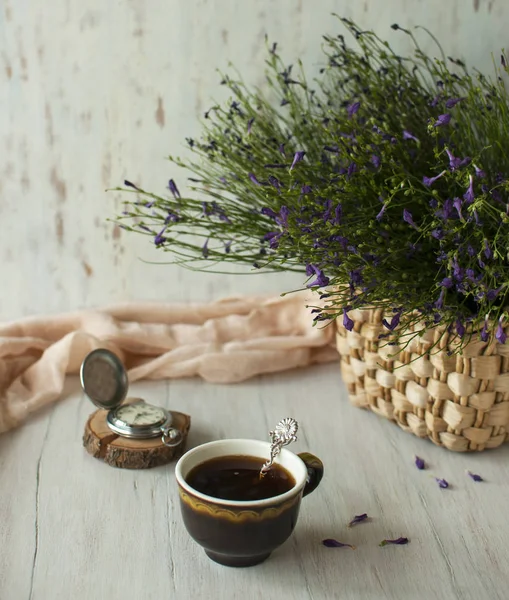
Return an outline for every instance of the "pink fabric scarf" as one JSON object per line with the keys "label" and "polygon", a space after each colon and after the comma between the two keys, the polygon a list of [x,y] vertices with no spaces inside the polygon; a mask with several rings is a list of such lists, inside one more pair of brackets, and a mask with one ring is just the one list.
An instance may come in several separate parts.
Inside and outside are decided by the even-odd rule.
{"label": "pink fabric scarf", "polygon": [[230,383],[239,382],[263,373],[275,372],[338,359],[334,346],[334,327],[328,326],[312,327],[311,311],[305,304],[317,304],[317,296],[300,292],[283,297],[230,298],[207,304],[174,304],[132,303],[95,310],[85,310],[56,316],[27,318],[0,326],[0,432],[4,432],[21,424],[35,411],[55,401],[61,396],[66,374],[77,374],[85,355],[99,347],[109,348],[121,358],[128,369],[129,381],[198,376],[211,383]]}

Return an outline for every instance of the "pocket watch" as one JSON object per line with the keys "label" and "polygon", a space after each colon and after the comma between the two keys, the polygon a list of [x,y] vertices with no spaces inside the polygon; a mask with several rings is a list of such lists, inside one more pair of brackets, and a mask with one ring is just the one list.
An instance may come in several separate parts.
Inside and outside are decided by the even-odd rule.
{"label": "pocket watch", "polygon": [[173,419],[172,413],[159,406],[153,405],[140,398],[126,398],[129,384],[126,371],[120,359],[112,352],[106,349],[100,348],[91,352],[85,357],[80,370],[80,379],[83,390],[92,403],[100,408],[108,410],[106,421],[109,428],[115,433],[120,436],[133,439],[146,439],[161,436],[162,442],[167,446],[172,447],[177,446],[183,441],[183,435],[180,430],[172,427]]}

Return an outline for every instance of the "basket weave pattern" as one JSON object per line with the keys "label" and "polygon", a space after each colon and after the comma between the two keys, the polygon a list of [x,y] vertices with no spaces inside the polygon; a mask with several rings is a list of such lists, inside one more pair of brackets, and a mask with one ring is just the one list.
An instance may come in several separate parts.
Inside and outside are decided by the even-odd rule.
{"label": "basket weave pattern", "polygon": [[384,313],[379,309],[351,310],[349,316],[355,323],[351,332],[342,327],[341,319],[337,319],[337,346],[341,359],[341,368],[343,379],[348,389],[350,400],[356,406],[367,408],[379,415],[394,421],[403,429],[422,438],[428,437],[436,444],[454,451],[481,451],[487,448],[496,448],[509,439],[509,344],[485,343],[475,339],[464,348],[461,355],[449,355],[447,334],[443,336],[438,346],[429,351],[433,343],[440,338],[439,329],[427,330],[422,337],[416,338],[403,350],[379,339],[379,335],[388,331],[382,324]]}

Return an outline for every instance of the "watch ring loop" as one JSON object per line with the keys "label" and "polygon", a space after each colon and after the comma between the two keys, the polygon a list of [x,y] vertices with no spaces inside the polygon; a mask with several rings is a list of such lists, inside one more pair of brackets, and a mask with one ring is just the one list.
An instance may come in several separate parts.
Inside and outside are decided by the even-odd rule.
{"label": "watch ring loop", "polygon": [[169,427],[171,428],[163,429],[162,441],[165,446],[170,447],[174,447],[178,446],[182,442],[183,438],[182,432],[177,429]]}

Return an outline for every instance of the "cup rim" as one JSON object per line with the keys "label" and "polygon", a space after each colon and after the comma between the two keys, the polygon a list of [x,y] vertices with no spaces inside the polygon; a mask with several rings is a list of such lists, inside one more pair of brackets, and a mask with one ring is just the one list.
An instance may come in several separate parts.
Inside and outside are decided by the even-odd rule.
{"label": "cup rim", "polygon": [[[260,440],[243,438],[228,438],[204,443],[189,450],[181,456],[175,467],[175,474],[178,485],[186,492],[194,497],[210,503],[243,508],[256,508],[283,502],[297,495],[305,486],[308,474],[306,466],[300,457],[286,448],[282,448],[281,452],[274,463],[289,462],[295,463],[295,468],[289,468],[285,465],[295,479],[296,483],[290,490],[279,495],[259,500],[231,500],[209,496],[198,491],[188,484],[183,475],[183,466],[193,455],[203,452],[205,448],[243,443],[256,444],[268,451],[271,443]],[[222,452],[202,461],[221,456],[227,456],[233,453]],[[247,456],[253,453],[246,452]]]}

